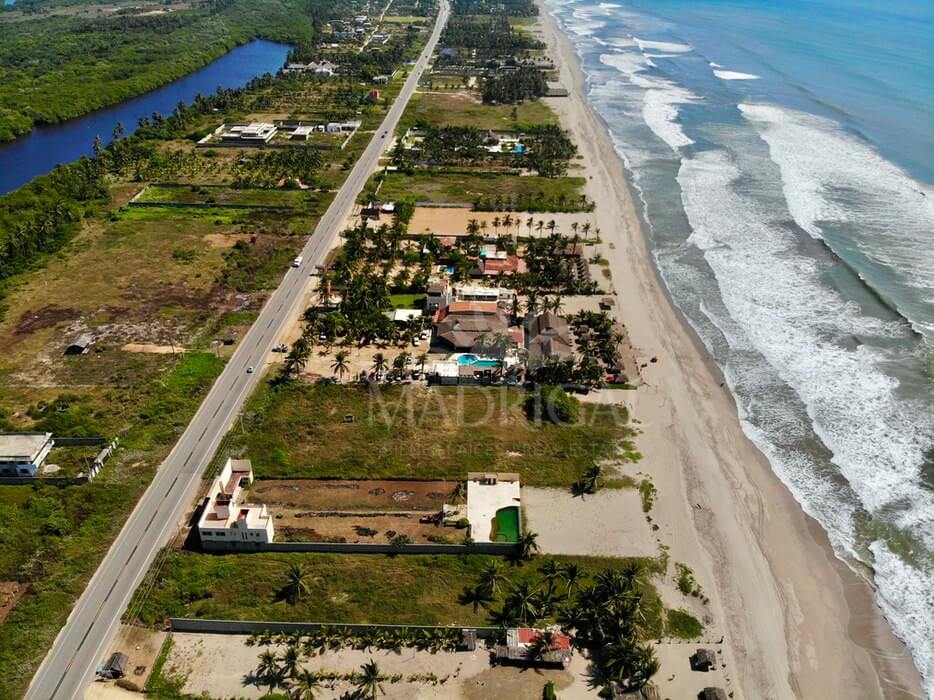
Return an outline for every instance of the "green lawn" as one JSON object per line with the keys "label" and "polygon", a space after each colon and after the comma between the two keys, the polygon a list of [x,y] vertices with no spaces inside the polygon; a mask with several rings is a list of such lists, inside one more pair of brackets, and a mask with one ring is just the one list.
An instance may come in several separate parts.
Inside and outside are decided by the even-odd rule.
{"label": "green lawn", "polygon": [[[163,553],[161,566],[150,571],[148,577],[158,579],[147,596],[136,594],[128,609],[143,623],[158,626],[167,617],[188,617],[214,619],[400,624],[477,625],[490,624],[490,610],[458,603],[458,597],[465,588],[476,584],[480,571],[495,558],[481,555],[362,555],[309,553],[208,555],[168,550]],[[310,591],[293,605],[281,597],[287,566],[292,563],[308,567]],[[503,565],[502,572],[508,580],[502,589],[525,580],[536,585],[543,579],[538,569],[545,558],[518,566]],[[585,557],[552,557],[560,562],[576,562],[588,576],[607,568],[620,569],[629,561],[625,559]],[[649,601],[647,628],[658,634],[662,625],[662,605],[654,588],[648,583],[642,588]],[[657,562],[644,559],[650,572]]]}
{"label": "green lawn", "polygon": [[[626,450],[633,431],[625,422],[625,408],[582,403],[580,424],[561,426],[529,422],[522,408],[527,393],[519,389],[471,387],[460,391],[454,388],[385,387],[372,396],[368,390],[347,386],[321,386],[296,383],[274,388],[263,384],[244,410],[244,432],[234,431],[231,448],[252,459],[257,476],[297,478],[382,478],[463,479],[468,471],[520,471],[523,482],[531,485],[569,487],[591,461],[613,455],[619,444]],[[354,422],[344,422],[345,415],[354,415]]]}
{"label": "green lawn", "polygon": [[380,193],[381,198],[393,201],[399,200],[473,204],[480,200],[489,201],[498,197],[521,203],[528,199],[537,210],[546,211],[580,210],[582,189],[586,182],[584,177],[568,177],[550,178],[534,176],[522,177],[507,175],[488,174],[479,171],[474,173],[418,172],[410,176],[399,172],[387,172]]}
{"label": "green lawn", "polygon": [[393,309],[405,309],[422,308],[424,304],[425,294],[417,293],[419,294],[395,294],[391,295],[390,299]]}
{"label": "green lawn", "polygon": [[[432,93],[420,92],[413,95],[400,122],[400,130],[415,126],[422,121],[436,127],[469,125],[481,129],[513,129],[522,124],[558,124],[558,116],[542,101],[530,101],[516,105],[485,105],[474,94],[465,92],[449,93]],[[516,118],[512,119],[514,109]]]}

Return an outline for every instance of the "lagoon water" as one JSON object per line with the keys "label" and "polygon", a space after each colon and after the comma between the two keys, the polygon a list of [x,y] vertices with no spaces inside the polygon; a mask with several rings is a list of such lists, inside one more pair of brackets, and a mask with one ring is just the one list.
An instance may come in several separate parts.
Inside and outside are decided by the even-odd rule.
{"label": "lagoon water", "polygon": [[548,7],[575,45],[586,73],[588,94],[623,156],[637,194],[656,263],[675,300],[723,370],[736,399],[744,428],[806,511],[823,524],[840,554],[862,572],[871,567],[880,605],[898,635],[908,644],[931,697],[934,691],[934,383],[934,194],[934,6],[924,0],[633,0],[548,0]]}
{"label": "lagoon water", "polygon": [[157,113],[170,114],[180,102],[190,103],[198,93],[205,95],[213,93],[220,87],[229,89],[241,87],[254,78],[267,73],[275,73],[283,66],[290,46],[263,40],[258,40],[236,48],[199,70],[153,91],[111,107],[56,125],[38,127],[28,134],[10,143],[0,144],[0,194],[11,191],[48,172],[57,165],[73,161],[91,153],[95,137],[99,135],[105,145],[110,142],[114,127],[121,122],[128,135],[137,128],[139,118]]}

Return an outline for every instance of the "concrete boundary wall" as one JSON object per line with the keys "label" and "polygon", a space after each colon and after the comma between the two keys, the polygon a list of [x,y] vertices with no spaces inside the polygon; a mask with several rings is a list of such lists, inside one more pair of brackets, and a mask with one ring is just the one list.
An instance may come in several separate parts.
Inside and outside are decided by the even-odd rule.
{"label": "concrete boundary wall", "polygon": [[392,631],[406,630],[411,631],[421,630],[434,631],[440,630],[475,631],[477,638],[484,639],[494,638],[502,632],[501,628],[489,627],[389,624],[365,624],[341,623],[302,622],[219,620],[184,618],[169,618],[170,629],[174,632],[217,634],[289,633],[318,631],[323,628],[340,629],[362,632],[379,630]]}
{"label": "concrete boundary wall", "polygon": [[220,553],[278,552],[282,553],[293,552],[367,554],[450,554],[458,555],[477,554],[504,556],[517,553],[518,545],[514,543],[504,543],[500,542],[464,544],[412,544],[402,545],[358,543],[298,542],[274,542],[268,543],[233,541],[227,542],[210,541],[202,543],[202,550],[208,553]]}

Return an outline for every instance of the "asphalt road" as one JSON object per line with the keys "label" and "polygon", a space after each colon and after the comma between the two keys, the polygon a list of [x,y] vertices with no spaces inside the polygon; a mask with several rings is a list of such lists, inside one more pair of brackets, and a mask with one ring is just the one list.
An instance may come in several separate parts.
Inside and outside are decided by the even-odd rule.
{"label": "asphalt road", "polygon": [[337,239],[357,197],[390,142],[394,130],[433,51],[448,16],[448,0],[441,0],[440,11],[429,41],[383,121],[303,249],[303,265],[290,269],[229,361],[173,450],[160,468],[83,593],[33,679],[26,697],[33,700],[68,700],[81,697],[103,657],[133,593],[163,545],[174,534],[197,494],[201,477],[223,437],[259,381],[262,373],[247,373],[247,366],[261,367],[287,323],[298,312],[310,276]]}

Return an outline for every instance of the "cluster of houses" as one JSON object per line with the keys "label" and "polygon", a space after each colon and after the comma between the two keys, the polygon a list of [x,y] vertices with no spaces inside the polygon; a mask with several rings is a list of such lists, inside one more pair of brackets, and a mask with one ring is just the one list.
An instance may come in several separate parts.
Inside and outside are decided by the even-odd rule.
{"label": "cluster of houses", "polygon": [[[483,136],[482,143],[483,150],[491,157],[522,155],[526,152],[526,145],[524,141],[525,134],[521,132],[502,130],[496,130],[488,129]],[[418,162],[421,158],[422,145],[426,137],[426,130],[415,128],[408,128],[400,141],[408,156],[412,160]],[[426,160],[425,162],[432,165],[444,164]]]}
{"label": "cluster of houses", "polygon": [[271,143],[275,138],[293,141],[307,141],[312,134],[319,133],[353,135],[359,128],[362,121],[354,120],[339,122],[313,123],[309,124],[299,121],[286,121],[223,124],[199,142],[199,146],[217,141],[223,144],[246,146],[260,146]]}
{"label": "cluster of houses", "polygon": [[282,71],[286,73],[294,73],[311,74],[323,77],[332,77],[338,74],[337,69],[339,67],[327,60],[323,60],[319,62],[299,63],[289,63]]}

